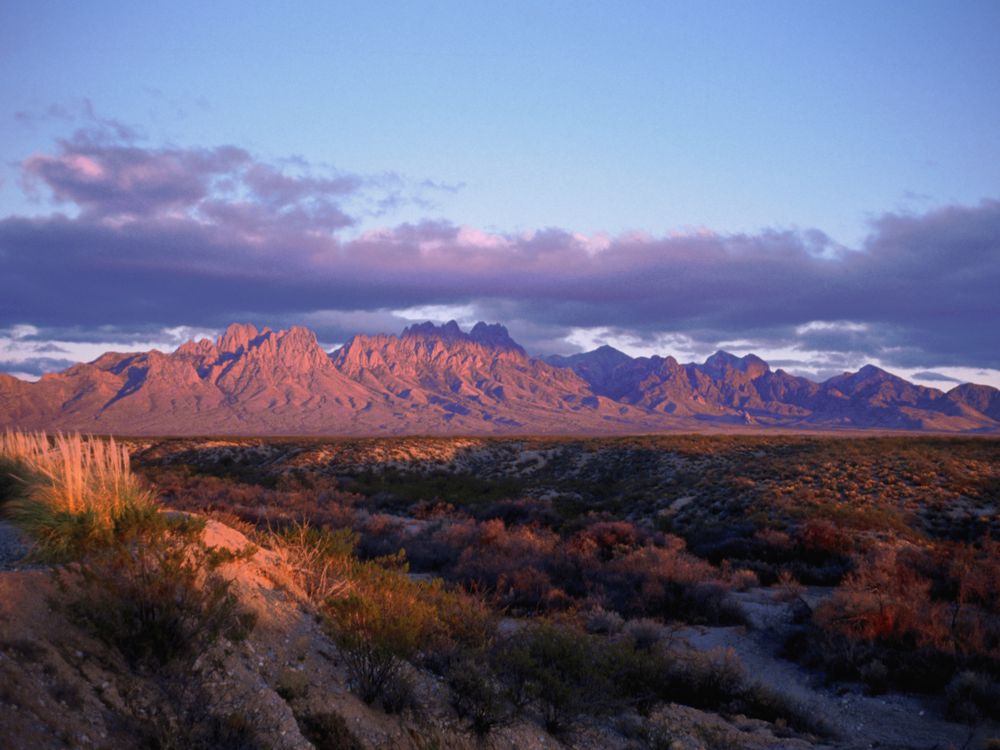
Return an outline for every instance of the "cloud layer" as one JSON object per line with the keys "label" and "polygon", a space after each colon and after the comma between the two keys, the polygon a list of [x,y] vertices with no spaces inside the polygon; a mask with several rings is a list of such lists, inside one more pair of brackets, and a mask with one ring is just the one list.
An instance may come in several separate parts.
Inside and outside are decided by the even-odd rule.
{"label": "cloud layer", "polygon": [[558,348],[573,331],[599,329],[643,343],[682,337],[695,349],[725,342],[863,357],[906,368],[1000,367],[1000,201],[942,208],[920,215],[887,214],[875,220],[862,248],[841,248],[819,231],[767,231],[752,235],[717,235],[585,237],[554,227],[520,235],[491,233],[434,220],[348,235],[359,216],[376,214],[399,200],[398,180],[318,171],[303,162],[270,164],[235,146],[200,149],[142,147],[119,137],[80,133],[49,153],[32,155],[21,163],[26,188],[51,198],[59,211],[45,216],[0,218],[0,326],[37,325],[36,339],[92,336],[99,327],[126,337],[173,326],[217,327],[247,317],[268,323],[302,322],[316,326],[322,340],[334,342],[353,332],[387,326],[401,318],[390,311],[423,306],[457,306],[478,316],[507,321],[530,348]]}

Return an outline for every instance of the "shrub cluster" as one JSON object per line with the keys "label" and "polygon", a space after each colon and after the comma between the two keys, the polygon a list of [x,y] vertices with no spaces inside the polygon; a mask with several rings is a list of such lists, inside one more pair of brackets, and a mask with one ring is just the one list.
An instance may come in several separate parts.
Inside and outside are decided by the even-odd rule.
{"label": "shrub cluster", "polygon": [[538,620],[495,642],[486,652],[471,654],[457,661],[447,677],[453,693],[453,704],[474,732],[482,736],[523,710],[536,712],[549,731],[560,736],[572,732],[582,719],[605,715],[631,708],[647,715],[658,703],[670,701],[708,710],[743,714],[770,721],[782,720],[802,731],[822,733],[826,730],[802,708],[749,680],[733,651],[681,652],[640,644],[629,636],[613,637],[590,635],[571,624]]}
{"label": "shrub cluster", "polygon": [[1000,677],[1000,543],[985,539],[975,545],[957,544],[941,550],[913,548],[886,548],[867,556],[815,613],[812,628],[795,636],[786,648],[792,654],[824,670],[834,679],[861,679],[873,693],[895,688],[941,693],[962,670],[974,670]]}
{"label": "shrub cluster", "polygon": [[422,658],[433,665],[436,655],[447,655],[460,648],[479,646],[494,631],[492,617],[482,602],[467,594],[447,590],[440,580],[428,582],[411,579],[404,554],[400,553],[367,561],[359,560],[354,553],[356,538],[350,531],[325,529],[298,524],[276,533],[274,540],[299,567],[306,592],[312,592],[313,601],[325,617],[330,632],[339,645],[355,691],[367,703],[379,701],[385,710],[396,713],[414,703],[409,663]]}
{"label": "shrub cluster", "polygon": [[118,650],[132,665],[164,665],[178,658],[196,656],[221,635],[236,641],[245,637],[253,626],[253,617],[241,611],[228,581],[215,570],[228,557],[205,545],[202,534],[205,522],[190,518],[158,515],[121,516],[116,523],[111,541],[102,547],[91,549],[84,558],[55,571],[61,587],[69,598],[68,613],[110,647]]}

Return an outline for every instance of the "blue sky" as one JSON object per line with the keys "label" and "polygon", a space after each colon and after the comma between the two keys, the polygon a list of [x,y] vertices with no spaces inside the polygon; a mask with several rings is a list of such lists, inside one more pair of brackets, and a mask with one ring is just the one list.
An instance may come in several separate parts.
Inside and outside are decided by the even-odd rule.
{"label": "blue sky", "polygon": [[[350,176],[367,186],[337,203],[352,222],[335,229],[338,243],[388,228],[431,221],[511,239],[552,228],[601,244],[632,232],[657,239],[710,233],[717,236],[824,233],[824,252],[865,251],[886,215],[920,217],[953,207],[973,207],[1000,194],[1000,2],[376,3],[76,3],[31,1],[0,5],[0,217],[87,213],[78,194],[24,164],[35,155],[72,155],[65,145],[81,128],[99,131],[107,147],[119,122],[135,132],[117,145],[150,152],[234,146],[289,175]],[[692,352],[727,341],[780,351],[817,352],[791,335],[706,325],[666,310],[659,321],[647,315],[636,328],[616,319],[605,337],[637,348],[688,336]],[[172,314],[108,316],[104,328],[148,336],[151,329],[184,326],[215,328],[226,314],[324,318],[331,310],[256,310],[245,304],[186,320]],[[528,318],[496,289],[471,294],[406,295],[375,308],[337,311],[373,325],[386,310],[456,305]],[[578,326],[562,311],[544,334],[521,327],[539,346],[591,339],[602,330],[589,315]],[[914,346],[884,333],[877,344],[852,341],[850,354],[904,367],[885,352]],[[966,359],[941,350],[908,367],[996,367],[970,349]],[[7,308],[0,325],[67,329],[74,321],[43,321]],[[840,311],[841,328],[896,325],[887,314],[859,321]],[[827,320],[825,310],[781,323],[789,331]],[[979,319],[998,310],[978,307]]]}
{"label": "blue sky", "polygon": [[[11,116],[90,99],[98,112],[134,125],[155,139],[202,145],[233,142],[273,158],[298,154],[358,173],[393,172],[465,187],[456,194],[437,195],[437,213],[459,223],[510,231],[560,225],[586,232],[640,230],[657,233],[699,225],[722,231],[751,231],[774,226],[818,227],[843,243],[858,242],[872,213],[978,200],[994,194],[1000,181],[1000,103],[995,76],[1000,67],[1000,4],[895,2],[462,3],[74,3],[6,3],[0,27],[5,115],[0,132],[7,161],[47,145],[59,122],[29,130]],[[7,184],[2,205],[18,205],[16,185]]]}

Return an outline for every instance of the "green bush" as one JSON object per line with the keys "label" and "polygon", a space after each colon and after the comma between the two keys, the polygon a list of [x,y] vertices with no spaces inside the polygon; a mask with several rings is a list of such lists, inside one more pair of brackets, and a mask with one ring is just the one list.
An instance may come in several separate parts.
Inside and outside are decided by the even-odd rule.
{"label": "green bush", "polygon": [[350,594],[329,601],[325,609],[332,630],[346,664],[355,691],[367,703],[372,703],[389,690],[392,683],[402,678],[404,662],[414,657],[424,643],[428,641],[434,625],[434,611],[420,596],[420,585],[408,579],[405,573],[387,566],[391,561],[381,563],[357,563],[352,573]]}
{"label": "green bush", "polygon": [[528,625],[499,645],[494,661],[504,683],[511,687],[521,685],[511,693],[515,703],[532,702],[542,714],[546,728],[555,735],[565,734],[571,730],[582,716],[603,714],[610,708],[614,695],[614,686],[610,669],[609,650],[600,647],[606,642],[570,627],[541,622]]}
{"label": "green bush", "polygon": [[228,581],[216,572],[218,560],[202,538],[204,522],[191,518],[127,513],[117,521],[112,538],[102,546],[91,550],[83,560],[55,571],[60,587],[69,596],[68,611],[71,617],[112,648],[116,649],[133,665],[144,663],[165,664],[179,658],[197,655],[222,634],[232,639],[244,638],[253,626],[253,617],[240,611]]}

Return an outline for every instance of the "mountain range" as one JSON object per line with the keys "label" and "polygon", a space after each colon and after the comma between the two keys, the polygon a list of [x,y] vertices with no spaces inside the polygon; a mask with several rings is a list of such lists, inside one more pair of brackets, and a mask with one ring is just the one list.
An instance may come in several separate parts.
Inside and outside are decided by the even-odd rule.
{"label": "mountain range", "polygon": [[987,433],[1000,432],[1000,390],[967,383],[947,392],[916,385],[871,365],[819,383],[778,370],[753,354],[741,358],[719,350],[702,364],[682,364],[672,357],[631,357],[609,346],[572,356],[530,357],[501,324],[478,323],[466,333],[454,321],[439,326],[428,322],[406,328],[401,335],[357,335],[332,353],[323,350],[312,331],[298,326],[279,332],[236,323],[215,340],[189,341],[173,352],[107,353],[92,362],[45,375],[34,384],[0,373],[0,428],[77,430],[101,434],[158,435],[593,434],[781,428],[795,430],[873,429]]}

